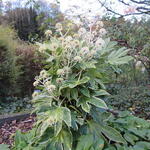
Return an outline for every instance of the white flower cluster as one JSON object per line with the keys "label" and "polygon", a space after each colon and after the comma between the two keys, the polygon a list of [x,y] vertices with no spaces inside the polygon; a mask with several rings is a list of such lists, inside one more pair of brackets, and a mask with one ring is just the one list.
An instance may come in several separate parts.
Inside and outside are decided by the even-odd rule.
{"label": "white flower cluster", "polygon": [[55,26],[56,30],[58,31],[62,31],[63,28],[61,23],[57,23]]}
{"label": "white flower cluster", "polygon": [[45,33],[46,37],[50,37],[52,35],[52,31],[51,30],[47,30]]}
{"label": "white flower cluster", "polygon": [[48,74],[46,70],[43,70],[41,71],[39,76],[35,78],[35,82],[33,84],[35,87],[39,85],[41,82],[41,80],[43,80],[47,78],[48,78]]}
{"label": "white flower cluster", "polygon": [[[68,76],[69,73],[71,73],[71,68],[70,68],[66,66],[64,68],[60,69],[57,70],[57,74],[59,77],[63,77]],[[60,83],[65,79],[62,78],[57,78],[59,79],[55,82]]]}
{"label": "white flower cluster", "polygon": [[[39,76],[35,78],[37,80],[32,84],[35,86],[41,86],[45,87],[46,90],[50,93],[51,93],[56,90],[56,86],[50,82],[52,81],[49,80],[49,76],[46,70],[43,70],[41,71]],[[37,94],[36,92],[33,96]]]}
{"label": "white flower cluster", "polygon": [[[56,31],[60,33],[60,37],[55,37],[51,36],[52,35],[52,32],[48,29],[45,33],[46,35],[51,37],[49,43],[43,44],[39,44],[40,48],[39,49],[40,52],[45,52],[48,57],[49,57],[48,62],[59,60],[59,69],[57,69],[56,73],[57,77],[55,82],[50,81],[52,77],[49,77],[48,73],[45,69],[41,71],[39,76],[33,84],[35,86],[41,85],[50,93],[52,93],[57,89],[56,86],[58,84],[62,84],[69,76],[69,74],[73,72],[73,68],[76,64],[80,63],[85,62],[85,63],[93,59],[105,44],[105,41],[101,38],[106,34],[106,30],[103,27],[103,22],[99,21],[96,24],[96,30],[93,30],[91,26],[89,29],[82,27],[78,30],[78,33],[73,35],[73,36],[66,34],[70,32],[63,34],[63,26],[59,23],[56,24]],[[54,83],[57,83],[55,86]],[[44,51],[47,50],[48,48],[48,51]]]}

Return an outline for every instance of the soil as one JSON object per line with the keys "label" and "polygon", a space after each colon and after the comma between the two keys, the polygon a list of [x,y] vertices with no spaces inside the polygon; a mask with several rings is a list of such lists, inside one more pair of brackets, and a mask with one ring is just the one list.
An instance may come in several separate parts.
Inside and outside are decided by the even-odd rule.
{"label": "soil", "polygon": [[31,116],[23,120],[18,121],[14,120],[10,123],[5,123],[0,129],[0,144],[7,144],[11,146],[13,143],[13,138],[15,134],[16,130],[21,130],[22,132],[26,132],[32,129],[33,125],[35,122],[35,117]]}

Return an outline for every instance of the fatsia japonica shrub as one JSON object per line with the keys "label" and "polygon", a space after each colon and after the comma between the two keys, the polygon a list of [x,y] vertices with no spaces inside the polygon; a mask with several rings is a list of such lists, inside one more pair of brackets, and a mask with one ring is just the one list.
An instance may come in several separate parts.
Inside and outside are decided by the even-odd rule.
{"label": "fatsia japonica shrub", "polygon": [[[115,48],[116,43],[103,38],[106,33],[102,22],[97,22],[94,32],[91,25],[89,28],[80,28],[77,34],[70,36],[62,32],[62,25],[58,23],[56,27],[57,32],[56,36],[52,36],[52,33],[49,29],[46,33],[50,40],[43,43],[38,43],[40,52],[45,54],[47,64],[44,70],[41,71],[39,76],[35,78],[34,86],[38,89],[33,95],[34,111],[37,115],[37,121],[34,129],[27,136],[18,134],[16,137],[16,142],[13,150],[27,149],[34,150],[32,149],[45,150],[98,150],[106,148],[110,141],[114,141],[111,143],[126,144],[125,140],[119,132],[105,123],[107,119],[108,115],[107,111],[109,110],[102,98],[110,94],[106,90],[103,82],[108,78],[107,72],[110,72],[111,68],[127,63],[133,58],[127,55],[128,50],[123,48],[119,49]],[[22,142],[18,143],[21,138]],[[104,114],[100,112],[107,112]]]}

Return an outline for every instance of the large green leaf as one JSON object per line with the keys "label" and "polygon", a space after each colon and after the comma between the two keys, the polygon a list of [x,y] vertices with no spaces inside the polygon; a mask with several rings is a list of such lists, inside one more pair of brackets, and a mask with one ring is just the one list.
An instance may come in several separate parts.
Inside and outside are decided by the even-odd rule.
{"label": "large green leaf", "polygon": [[109,126],[105,125],[99,124],[101,128],[101,132],[108,138],[113,141],[120,143],[126,144],[126,142],[120,133],[115,129]]}
{"label": "large green leaf", "polygon": [[95,64],[98,62],[93,60],[89,62],[82,62],[82,64],[80,65],[83,70],[92,68],[96,68]]}
{"label": "large green leaf", "polygon": [[101,89],[97,91],[94,91],[94,96],[106,96],[110,95],[108,92],[102,89]]}
{"label": "large green leaf", "polygon": [[94,96],[89,98],[90,97],[86,97],[84,96],[80,98],[78,102],[78,106],[80,106],[81,104],[81,106],[84,111],[89,113],[91,108],[90,104],[91,104],[97,107],[107,109],[107,106],[105,102],[99,98],[95,97]]}
{"label": "large green leaf", "polygon": [[93,96],[93,97],[90,98],[89,103],[90,103],[96,106],[97,107],[106,109],[107,107],[106,103],[101,99]]}
{"label": "large green leaf", "polygon": [[104,55],[112,51],[113,49],[114,51],[114,46],[118,43],[116,42],[112,41],[114,42],[110,41],[110,38],[107,38],[105,41],[105,43],[101,50],[99,51],[101,55]]}
{"label": "large green leaf", "polygon": [[82,135],[79,139],[76,150],[90,150],[90,147],[93,145],[94,141],[93,135],[92,135],[88,134],[90,135]]}
{"label": "large green leaf", "polygon": [[128,50],[125,49],[127,48],[120,48],[120,49],[116,51],[112,51],[108,56],[107,64],[108,63],[114,65],[119,65],[127,63],[133,59],[131,56],[127,56]]}
{"label": "large green leaf", "polygon": [[73,88],[72,90],[71,88],[71,98],[75,100],[78,100],[78,92],[77,88]]}
{"label": "large green leaf", "polygon": [[44,118],[43,117],[42,123],[42,125],[40,127],[40,136],[42,136],[47,129],[47,128],[52,126],[54,125],[55,130],[55,134],[58,135],[62,128],[62,121],[64,121],[69,128],[71,125],[71,113],[69,109],[65,107],[57,107],[53,108],[50,110],[46,112],[45,111],[45,116],[42,116],[45,117],[45,121]]}
{"label": "large green leaf", "polygon": [[55,140],[56,144],[58,144],[56,143],[63,145],[59,148],[61,149],[55,149],[58,150],[72,150],[72,136],[71,132],[66,130],[62,130],[56,138]]}
{"label": "large green leaf", "polygon": [[89,97],[90,97],[90,90],[89,92],[88,88],[84,87],[80,89],[80,91],[84,96]]}
{"label": "large green leaf", "polygon": [[63,120],[68,126],[69,128],[71,125],[71,113],[69,109],[65,107],[62,107],[63,119]]}
{"label": "large green leaf", "polygon": [[126,133],[125,132],[124,137],[127,141],[133,145],[135,144],[135,143],[138,139],[138,137],[130,133]]}
{"label": "large green leaf", "polygon": [[9,147],[9,145],[4,144],[0,144],[0,150],[10,150]]}
{"label": "large green leaf", "polygon": [[74,88],[79,85],[87,83],[90,79],[90,78],[86,76],[81,79],[79,80],[66,81],[60,88],[60,90],[64,89],[65,88],[72,88],[70,89]]}

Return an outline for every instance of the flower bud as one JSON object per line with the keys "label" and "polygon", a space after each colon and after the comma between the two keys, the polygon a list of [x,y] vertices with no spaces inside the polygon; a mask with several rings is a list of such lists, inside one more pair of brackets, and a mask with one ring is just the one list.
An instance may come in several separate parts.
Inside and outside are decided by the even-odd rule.
{"label": "flower bud", "polygon": [[46,36],[48,37],[52,35],[52,31],[51,30],[47,30],[45,33]]}
{"label": "flower bud", "polygon": [[73,59],[77,62],[79,62],[83,59],[79,56],[77,56]]}
{"label": "flower bud", "polygon": [[39,82],[37,79],[33,84],[33,86],[36,86],[34,87],[38,86]]}
{"label": "flower bud", "polygon": [[40,94],[36,91],[32,94],[33,99],[34,98]]}
{"label": "flower bud", "polygon": [[56,81],[58,84],[63,82],[64,79],[62,78],[57,78]]}
{"label": "flower bud", "polygon": [[99,31],[100,35],[102,36],[106,34],[108,32],[103,28],[102,27]]}
{"label": "flower bud", "polygon": [[95,45],[96,43],[96,46],[102,46],[106,43],[105,42],[102,38],[100,38],[96,41]]}
{"label": "flower bud", "polygon": [[57,75],[64,75],[64,70],[62,69],[58,69],[57,71]]}
{"label": "flower bud", "polygon": [[102,21],[99,21],[95,24],[98,25],[99,27],[103,27],[104,25]]}
{"label": "flower bud", "polygon": [[46,83],[45,81],[45,86],[47,86],[51,85],[51,81],[47,81]]}
{"label": "flower bud", "polygon": [[40,73],[40,76],[43,78],[47,78],[48,76],[48,74],[46,70],[42,70]]}
{"label": "flower bud", "polygon": [[78,32],[79,35],[82,35],[86,33],[86,29],[84,28],[80,28]]}
{"label": "flower bud", "polygon": [[56,86],[54,85],[49,85],[47,88],[47,89],[49,92],[53,92],[56,88]]}
{"label": "flower bud", "polygon": [[59,31],[60,31],[64,28],[62,28],[62,24],[61,23],[57,23],[55,26],[55,28]]}
{"label": "flower bud", "polygon": [[70,68],[66,66],[66,67],[63,68],[64,73],[66,73],[66,74],[70,72],[72,70]]}

